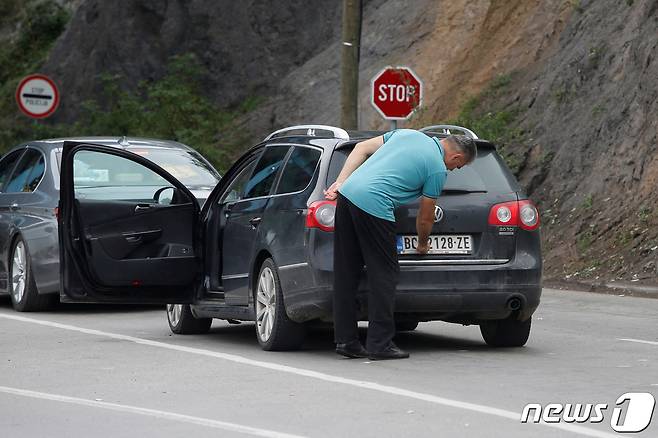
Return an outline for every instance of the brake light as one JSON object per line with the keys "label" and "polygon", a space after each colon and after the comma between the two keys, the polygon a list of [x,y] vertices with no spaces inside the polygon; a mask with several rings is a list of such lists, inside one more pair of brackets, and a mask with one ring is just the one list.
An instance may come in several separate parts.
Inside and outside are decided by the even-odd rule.
{"label": "brake light", "polygon": [[334,232],[336,205],[335,201],[322,200],[324,201],[316,201],[312,203],[308,209],[308,212],[306,218],[306,228],[318,228],[324,231]]}
{"label": "brake light", "polygon": [[538,211],[532,202],[528,200],[512,201],[494,205],[491,209],[489,215],[488,224],[494,226],[519,226],[523,229],[530,231],[537,229],[539,226],[539,216]]}
{"label": "brake light", "polygon": [[55,207],[54,210],[54,214],[57,220],[59,220],[60,216],[59,215],[59,207]]}

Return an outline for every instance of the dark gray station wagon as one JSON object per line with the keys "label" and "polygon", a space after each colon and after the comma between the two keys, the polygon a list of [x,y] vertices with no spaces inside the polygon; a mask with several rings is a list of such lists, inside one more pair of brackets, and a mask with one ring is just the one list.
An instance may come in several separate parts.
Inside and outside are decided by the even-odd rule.
{"label": "dark gray station wagon", "polygon": [[[332,269],[335,202],[324,200],[323,192],[336,178],[353,146],[360,140],[341,129],[322,125],[294,126],[273,133],[239,159],[217,185],[202,208],[184,184],[162,168],[134,153],[106,146],[70,141],[63,145],[59,234],[60,238],[62,292],[69,301],[168,303],[167,312],[170,328],[176,333],[198,333],[208,331],[213,317],[234,321],[255,321],[257,339],[265,350],[295,349],[301,346],[307,321],[332,321]],[[538,213],[496,151],[495,146],[465,128],[440,124],[422,129],[427,135],[441,137],[458,131],[476,139],[479,153],[473,164],[450,173],[437,205],[430,252],[422,256],[415,251],[417,201],[396,210],[400,275],[396,299],[397,330],[412,330],[422,321],[441,320],[463,324],[479,324],[485,341],[492,346],[523,346],[528,339],[532,315],[540,302],[542,265]],[[153,200],[109,199],[94,197],[76,177],[81,156],[102,168],[105,161],[123,161],[126,167],[139,167],[161,185]],[[367,315],[367,273],[364,269],[360,302],[362,319]],[[168,193],[168,202],[158,202],[158,193]]]}

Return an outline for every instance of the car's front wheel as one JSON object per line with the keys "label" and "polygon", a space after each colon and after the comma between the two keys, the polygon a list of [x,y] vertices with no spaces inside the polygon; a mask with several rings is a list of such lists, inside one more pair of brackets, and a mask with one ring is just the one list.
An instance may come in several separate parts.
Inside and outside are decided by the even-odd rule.
{"label": "car's front wheel", "polygon": [[499,320],[484,321],[480,323],[480,331],[486,343],[491,346],[496,347],[520,347],[526,344],[529,337],[531,326],[531,317],[525,321],[520,321],[514,318],[507,318],[509,319]]}
{"label": "car's front wheel", "polygon": [[54,305],[58,298],[58,294],[39,294],[32,271],[32,267],[27,247],[21,237],[17,237],[12,246],[8,266],[8,287],[13,307],[17,311],[22,312],[46,310]]}
{"label": "car's front wheel", "polygon": [[292,350],[299,349],[304,341],[305,333],[305,326],[289,319],[286,313],[278,272],[272,259],[266,259],[262,264],[254,289],[254,307],[256,318],[256,333],[258,341],[262,348],[269,351],[280,350]]}
{"label": "car's front wheel", "polygon": [[167,317],[169,326],[172,332],[178,334],[202,334],[208,332],[212,323],[212,318],[196,318],[193,314],[189,305],[185,304],[167,304],[166,309]]}

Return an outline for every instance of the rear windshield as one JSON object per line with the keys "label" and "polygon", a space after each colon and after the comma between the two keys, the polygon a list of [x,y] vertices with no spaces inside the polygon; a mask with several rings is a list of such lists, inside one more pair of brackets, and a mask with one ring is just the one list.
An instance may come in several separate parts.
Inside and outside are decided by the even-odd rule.
{"label": "rear windshield", "polygon": [[[473,163],[458,170],[449,171],[443,191],[490,192],[500,192],[504,193],[520,190],[513,176],[494,149],[479,148],[476,158]],[[327,176],[327,186],[334,182],[338,176],[352,148],[344,148],[333,152]]]}

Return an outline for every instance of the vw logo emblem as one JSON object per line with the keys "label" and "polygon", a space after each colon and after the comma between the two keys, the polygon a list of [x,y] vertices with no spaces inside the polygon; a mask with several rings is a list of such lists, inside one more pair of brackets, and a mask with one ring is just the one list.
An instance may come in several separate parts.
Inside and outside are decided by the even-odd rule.
{"label": "vw logo emblem", "polygon": [[434,222],[436,223],[440,222],[443,218],[444,216],[444,212],[442,208],[440,206],[436,205],[435,204],[434,218]]}

